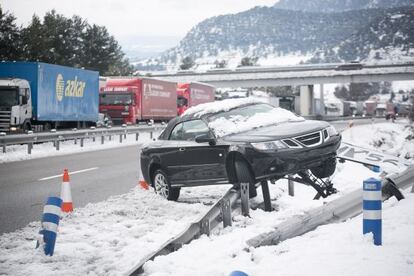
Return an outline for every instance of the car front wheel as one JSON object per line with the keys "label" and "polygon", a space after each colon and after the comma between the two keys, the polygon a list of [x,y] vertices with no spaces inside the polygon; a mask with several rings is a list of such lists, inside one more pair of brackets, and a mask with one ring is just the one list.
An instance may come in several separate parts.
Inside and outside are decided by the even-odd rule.
{"label": "car front wheel", "polygon": [[311,169],[311,171],[316,177],[320,178],[324,178],[329,177],[335,172],[336,166],[336,158],[334,157],[332,158],[327,159],[329,160],[324,161],[322,165],[318,167],[314,168]]}
{"label": "car front wheel", "polygon": [[176,201],[178,198],[180,194],[180,188],[172,188],[168,180],[168,178],[166,174],[161,170],[157,170],[154,175],[153,181],[154,185],[155,192],[168,200]]}
{"label": "car front wheel", "polygon": [[237,177],[238,185],[240,185],[240,183],[249,183],[249,198],[252,198],[257,196],[257,192],[254,179],[247,165],[244,161],[239,161],[238,159],[235,163],[236,177]]}

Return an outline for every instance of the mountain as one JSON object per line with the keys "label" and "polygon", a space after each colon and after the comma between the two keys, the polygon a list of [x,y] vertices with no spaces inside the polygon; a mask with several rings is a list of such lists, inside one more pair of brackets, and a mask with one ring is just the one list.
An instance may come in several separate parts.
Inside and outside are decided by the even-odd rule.
{"label": "mountain", "polygon": [[[157,58],[146,60],[141,66],[161,64],[169,68],[176,69],[184,57],[190,56],[195,60],[198,68],[211,69],[217,61],[225,60],[230,68],[238,65],[243,57],[256,57],[259,65],[282,65],[290,63],[301,63],[340,62],[356,60],[364,61],[385,59],[390,60],[414,60],[414,6],[385,9],[365,9],[331,13],[285,10],[272,7],[257,7],[241,13],[225,15],[210,18],[196,25],[180,42],[178,46],[167,51]],[[323,1],[314,0],[305,2],[319,3]],[[352,0],[342,2],[353,3]],[[374,1],[365,1],[370,3]]]}
{"label": "mountain", "polygon": [[339,12],[343,11],[356,10],[378,8],[391,8],[407,6],[414,6],[414,0],[281,0],[273,6],[279,9],[295,10],[313,12]]}

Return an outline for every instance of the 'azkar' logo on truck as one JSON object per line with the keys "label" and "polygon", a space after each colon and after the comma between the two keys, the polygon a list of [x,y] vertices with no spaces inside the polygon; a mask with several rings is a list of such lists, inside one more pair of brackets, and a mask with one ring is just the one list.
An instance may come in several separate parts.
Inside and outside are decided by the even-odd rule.
{"label": "'azkar' logo on truck", "polygon": [[58,101],[62,101],[63,97],[79,97],[79,98],[83,97],[86,85],[86,82],[82,81],[79,81],[76,75],[74,80],[67,80],[66,83],[61,74],[58,74],[56,80],[56,94]]}

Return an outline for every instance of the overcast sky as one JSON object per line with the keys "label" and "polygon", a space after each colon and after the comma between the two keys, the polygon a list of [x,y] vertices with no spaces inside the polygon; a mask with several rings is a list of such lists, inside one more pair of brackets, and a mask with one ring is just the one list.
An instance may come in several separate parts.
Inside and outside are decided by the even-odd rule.
{"label": "overcast sky", "polygon": [[209,17],[223,14],[240,12],[256,6],[271,6],[279,0],[66,0],[0,0],[2,8],[11,12],[16,16],[19,24],[27,25],[34,13],[42,17],[46,11],[54,9],[59,13],[69,17],[75,14],[78,15],[92,23],[106,26],[110,32],[118,38],[128,36],[178,36],[182,37],[196,24]]}

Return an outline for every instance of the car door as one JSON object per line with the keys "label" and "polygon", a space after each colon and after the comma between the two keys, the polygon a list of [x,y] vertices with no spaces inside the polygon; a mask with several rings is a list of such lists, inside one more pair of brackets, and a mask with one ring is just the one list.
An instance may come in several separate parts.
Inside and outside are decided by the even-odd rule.
{"label": "car door", "polygon": [[175,169],[179,172],[174,179],[170,179],[172,183],[177,182],[188,186],[197,185],[212,184],[228,180],[225,166],[226,154],[227,150],[225,145],[211,145],[208,143],[196,143],[195,138],[200,135],[208,135],[213,137],[211,132],[203,120],[190,120],[182,123],[181,135],[179,140],[177,140],[179,163],[178,167]]}

